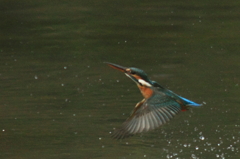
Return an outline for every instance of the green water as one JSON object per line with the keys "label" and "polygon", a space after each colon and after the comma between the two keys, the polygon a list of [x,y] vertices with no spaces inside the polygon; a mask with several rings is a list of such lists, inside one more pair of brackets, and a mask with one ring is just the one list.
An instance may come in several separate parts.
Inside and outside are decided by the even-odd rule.
{"label": "green water", "polygon": [[[240,55],[239,12],[240,2],[234,1],[138,1],[134,0],[122,1],[97,0],[79,1],[11,1],[1,0],[0,5],[1,12],[0,39],[0,86],[1,90],[0,103],[0,158],[13,159],[33,158],[37,159],[96,158],[102,159],[109,158],[129,159],[144,158],[154,159],[165,158],[173,159],[194,158],[204,159],[215,158],[227,158],[236,159],[240,158],[239,148],[240,136],[239,104],[240,80],[239,68]],[[103,63],[107,61],[126,66],[133,66],[145,70],[151,79],[159,82],[164,86],[181,95],[198,103],[206,103],[203,107],[181,113],[169,123],[154,131],[136,136],[120,141],[112,140],[109,134],[113,129],[119,127],[128,116],[135,104],[143,98],[134,83],[122,74]]]}

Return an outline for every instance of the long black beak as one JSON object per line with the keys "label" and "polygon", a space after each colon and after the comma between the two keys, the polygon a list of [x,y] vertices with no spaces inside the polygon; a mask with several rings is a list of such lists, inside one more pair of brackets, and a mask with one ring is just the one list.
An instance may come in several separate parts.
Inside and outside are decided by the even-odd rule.
{"label": "long black beak", "polygon": [[129,68],[125,67],[115,64],[107,62],[104,63],[106,63],[111,67],[125,73],[125,75],[131,79],[136,83],[138,84],[139,83],[138,80],[127,71],[128,69],[131,70]]}
{"label": "long black beak", "polygon": [[111,67],[125,73],[128,71],[126,71],[127,67],[125,67],[115,64],[107,62],[104,62],[107,64]]}

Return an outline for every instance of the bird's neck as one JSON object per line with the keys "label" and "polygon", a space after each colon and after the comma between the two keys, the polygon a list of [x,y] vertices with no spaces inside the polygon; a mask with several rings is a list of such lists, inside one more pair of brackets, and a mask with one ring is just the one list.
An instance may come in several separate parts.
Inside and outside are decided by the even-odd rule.
{"label": "bird's neck", "polygon": [[151,87],[141,86],[143,85],[138,85],[139,88],[144,98],[146,99],[150,98],[153,94],[154,93]]}

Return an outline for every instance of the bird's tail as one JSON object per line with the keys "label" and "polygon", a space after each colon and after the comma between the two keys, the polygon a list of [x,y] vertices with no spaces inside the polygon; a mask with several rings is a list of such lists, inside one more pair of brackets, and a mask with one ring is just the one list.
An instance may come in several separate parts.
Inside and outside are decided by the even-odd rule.
{"label": "bird's tail", "polygon": [[191,106],[198,107],[203,105],[201,104],[199,104],[189,100],[183,97],[179,96],[185,103],[186,106]]}

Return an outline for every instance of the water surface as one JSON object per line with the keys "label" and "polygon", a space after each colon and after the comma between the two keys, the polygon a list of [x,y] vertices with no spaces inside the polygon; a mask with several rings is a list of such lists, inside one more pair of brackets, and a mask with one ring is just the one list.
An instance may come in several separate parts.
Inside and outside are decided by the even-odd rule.
{"label": "water surface", "polygon": [[[239,150],[240,133],[239,108],[239,85],[240,81],[239,69],[240,63],[239,48],[239,2],[233,1],[152,1],[95,1],[23,1],[19,2],[11,1],[0,1],[1,13],[0,50],[1,54],[0,63],[1,97],[0,116],[1,120],[0,129],[1,146],[0,157],[9,159],[32,158],[120,158],[172,158],[176,159],[183,158],[227,158],[236,159],[240,157]],[[199,103],[206,103],[203,107],[182,113],[167,124],[154,131],[120,141],[111,139],[110,132],[121,125],[136,104],[142,97],[134,83],[122,74],[104,64],[105,60],[125,66],[133,66],[145,70],[151,79],[157,81],[167,88],[187,98]]]}

